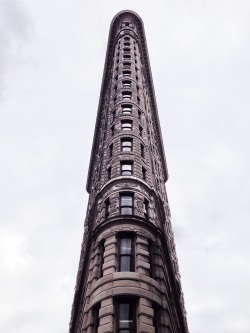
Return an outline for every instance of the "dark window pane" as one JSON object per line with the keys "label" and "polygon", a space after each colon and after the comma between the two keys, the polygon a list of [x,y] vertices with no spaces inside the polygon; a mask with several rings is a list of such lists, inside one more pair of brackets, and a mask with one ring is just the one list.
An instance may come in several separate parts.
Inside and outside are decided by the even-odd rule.
{"label": "dark window pane", "polygon": [[122,238],[120,241],[120,253],[123,254],[131,254],[132,252],[132,239],[130,238]]}
{"label": "dark window pane", "polygon": [[130,207],[122,207],[121,210],[121,214],[124,215],[132,215],[132,208]]}
{"label": "dark window pane", "polygon": [[121,206],[131,206],[132,208],[132,196],[127,195],[123,195],[121,198]]}
{"label": "dark window pane", "polygon": [[131,271],[131,257],[129,256],[121,256],[120,259],[120,271],[122,272],[126,272]]}
{"label": "dark window pane", "polygon": [[132,304],[128,303],[126,304],[120,304],[119,307],[119,328],[122,328],[126,330],[121,330],[124,332],[129,331],[125,329],[131,329],[134,327],[133,308]]}

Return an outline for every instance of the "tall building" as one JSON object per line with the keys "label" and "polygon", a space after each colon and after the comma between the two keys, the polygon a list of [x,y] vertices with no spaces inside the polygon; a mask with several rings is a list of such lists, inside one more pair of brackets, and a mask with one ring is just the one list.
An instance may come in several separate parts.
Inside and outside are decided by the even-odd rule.
{"label": "tall building", "polygon": [[111,24],[97,117],[87,183],[89,198],[87,213],[69,332],[74,333],[106,333],[110,332],[123,333],[187,333],[188,331],[179,271],[170,219],[170,214],[165,185],[168,175],[152,78],[143,23],[140,17],[132,11],[122,11],[115,16]]}

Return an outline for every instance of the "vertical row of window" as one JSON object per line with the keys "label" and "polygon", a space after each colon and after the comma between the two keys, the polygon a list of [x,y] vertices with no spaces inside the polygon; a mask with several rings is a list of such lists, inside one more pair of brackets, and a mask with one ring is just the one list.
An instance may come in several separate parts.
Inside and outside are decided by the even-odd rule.
{"label": "vertical row of window", "polygon": [[[129,176],[133,175],[133,161],[121,161],[120,164],[120,174],[123,176]],[[122,138],[121,141],[121,152],[128,153],[132,152],[133,148],[133,139],[131,138]],[[145,159],[145,148],[143,144],[140,144],[141,157]],[[109,147],[109,157],[110,159],[113,155],[113,143],[111,143]],[[145,181],[146,179],[146,168],[142,166],[142,177]],[[111,179],[111,165],[107,170],[108,180]]]}

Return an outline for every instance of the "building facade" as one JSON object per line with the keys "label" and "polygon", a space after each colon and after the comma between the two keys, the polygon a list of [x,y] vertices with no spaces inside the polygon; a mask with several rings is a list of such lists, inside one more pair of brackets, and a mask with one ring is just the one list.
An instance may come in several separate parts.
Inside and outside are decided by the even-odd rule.
{"label": "building facade", "polygon": [[173,234],[171,226],[168,201],[165,186],[168,176],[152,78],[143,23],[140,17],[132,11],[124,11],[117,14],[111,23],[102,84],[87,183],[89,198],[85,227],[70,324],[70,333],[106,333],[110,332],[123,333],[187,333],[188,329]]}

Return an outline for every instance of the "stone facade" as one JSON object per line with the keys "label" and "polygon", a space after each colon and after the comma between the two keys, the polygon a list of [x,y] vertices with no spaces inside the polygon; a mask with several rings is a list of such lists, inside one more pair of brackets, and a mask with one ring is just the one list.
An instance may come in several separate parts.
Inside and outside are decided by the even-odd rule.
{"label": "stone facade", "polygon": [[87,184],[89,199],[83,240],[70,325],[70,333],[106,333],[110,332],[131,333],[175,333],[188,331],[178,264],[170,219],[170,213],[165,186],[168,175],[163,146],[144,30],[142,21],[136,13],[129,11],[124,11],[117,14],[111,24],[102,85]]}

